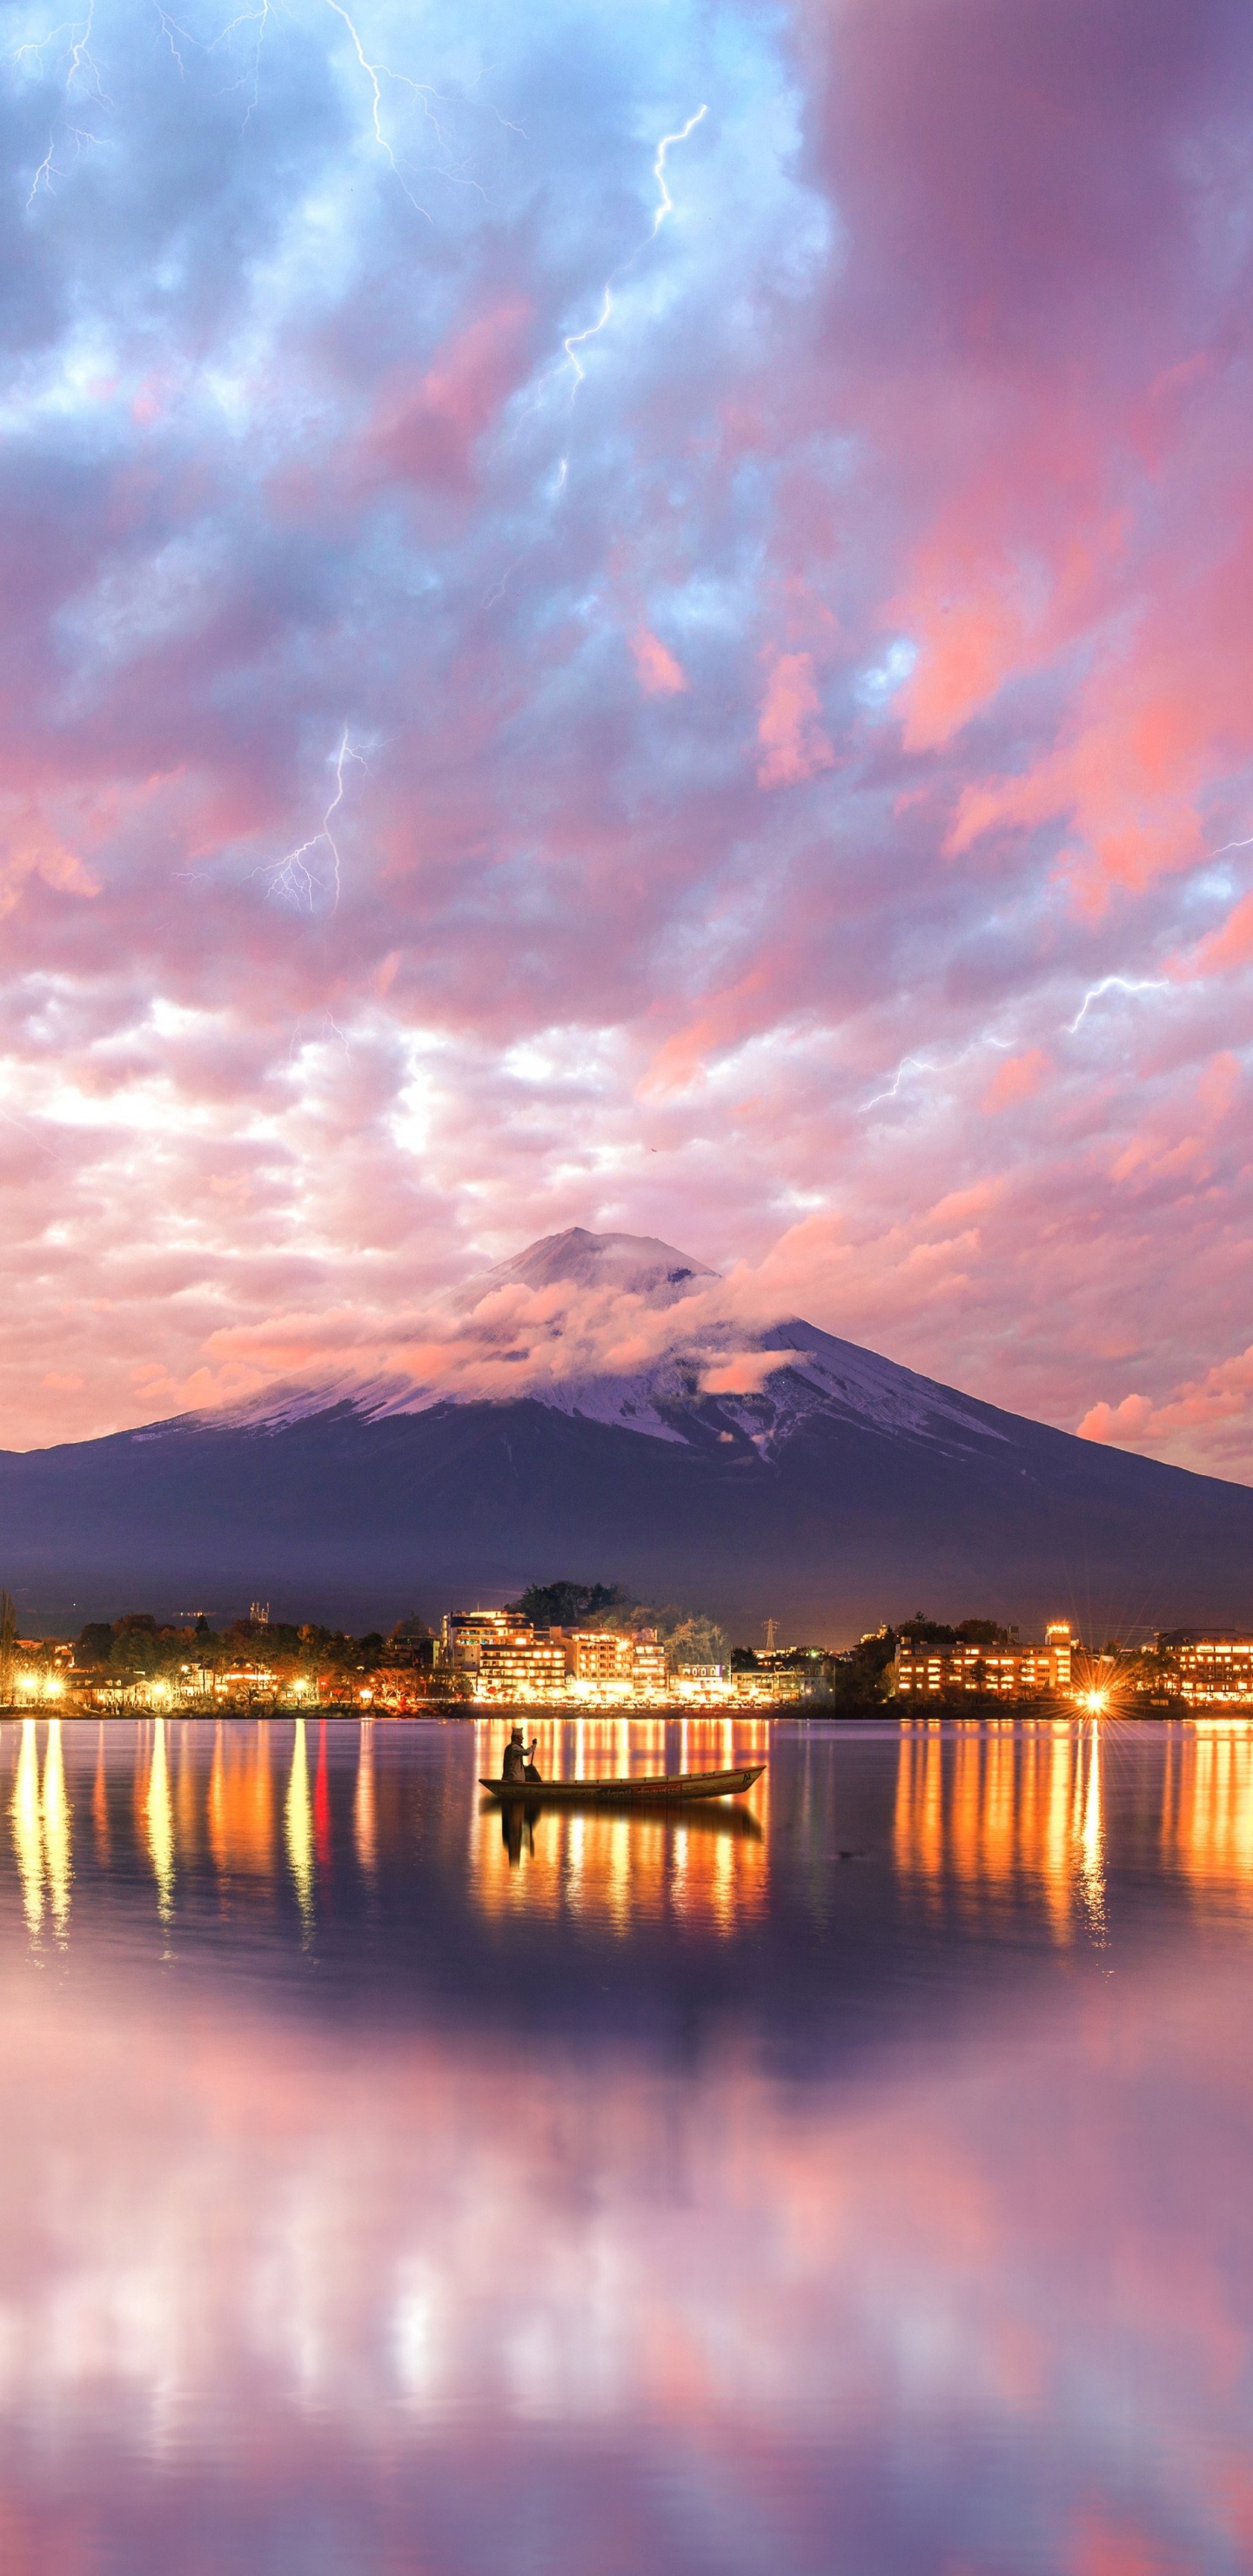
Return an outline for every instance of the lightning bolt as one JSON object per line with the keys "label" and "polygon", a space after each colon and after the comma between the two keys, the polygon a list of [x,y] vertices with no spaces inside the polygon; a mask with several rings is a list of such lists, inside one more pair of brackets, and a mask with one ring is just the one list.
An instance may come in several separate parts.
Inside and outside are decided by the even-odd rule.
{"label": "lightning bolt", "polygon": [[[65,22],[40,39],[29,41],[16,48],[11,58],[16,64],[31,56],[42,62],[43,53],[62,36],[70,38],[69,57],[63,90],[63,102],[67,105],[76,79],[86,65],[93,77],[97,96],[103,97],[98,68],[89,51],[94,25],[95,0],[88,0],[87,14],[82,22]],[[45,155],[35,173],[26,202],[27,210],[31,210],[41,185],[51,194],[55,172],[56,130],[54,126]],[[78,150],[98,139],[87,130],[73,126],[67,128]]]}
{"label": "lightning bolt", "polygon": [[1166,979],[1133,979],[1117,974],[1112,974],[1103,978],[1086,993],[1075,1019],[1067,1025],[1068,1033],[1076,1033],[1091,1005],[1111,989],[1117,989],[1129,994],[1151,991],[1165,991],[1171,989]]}
{"label": "lightning bolt", "polygon": [[408,89],[419,102],[442,145],[444,138],[430,104],[434,92],[381,62],[375,63],[367,57],[358,29],[341,0],[326,0],[326,6],[346,25],[358,62],[370,83],[372,94],[372,120],[375,142],[386,158],[403,192],[411,206],[428,221],[434,221],[428,210],[413,197],[397,162],[394,150],[383,128],[383,79]]}
{"label": "lightning bolt", "polygon": [[[242,130],[246,131],[258,100],[261,53],[270,18],[270,0],[261,0],[260,9],[239,13],[221,29],[207,50],[212,54],[227,41],[238,27],[255,25],[258,31],[252,59],[251,92],[244,117]],[[243,86],[242,80],[235,86]]]}
{"label": "lightning bolt", "polygon": [[324,878],[308,866],[309,855],[325,843],[331,859],[331,912],[337,908],[341,890],[341,855],[332,825],[345,794],[345,765],[352,760],[365,769],[369,764],[351,745],[346,725],[334,760],[335,788],[317,831],[285,856],[275,867],[253,873],[266,873],[270,880],[270,891],[294,908],[315,911],[315,896],[324,890]]}
{"label": "lightning bolt", "polygon": [[655,213],[649,240],[655,240],[665,219],[674,209],[665,176],[665,162],[668,149],[685,141],[707,113],[707,103],[702,103],[679,132],[661,137],[653,167],[653,173],[659,188],[659,202]]}
{"label": "lightning bolt", "polygon": [[930,1072],[942,1069],[931,1060],[907,1056],[900,1063],[893,1081],[888,1088],[863,1103],[863,1110],[867,1111],[875,1105],[898,1096],[904,1079],[908,1071]]}
{"label": "lightning bolt", "polygon": [[[665,173],[666,158],[669,148],[685,141],[708,112],[707,103],[702,103],[681,129],[659,139],[653,166],[653,174],[659,190],[659,198],[649,232],[630,254],[613,269],[602,290],[602,309],[597,319],[584,330],[567,336],[563,342],[565,354],[574,372],[571,394],[572,401],[579,384],[585,380],[586,370],[576,352],[604,329],[614,310],[612,289],[615,282],[633,267],[642,250],[655,241],[663,223],[674,208]],[[335,0],[328,0],[328,5],[335,5]]]}
{"label": "lightning bolt", "polygon": [[185,65],[179,47],[180,43],[195,43],[196,39],[190,36],[159,4],[159,0],[153,0],[155,13],[174,60],[178,67],[181,78],[185,78]]}
{"label": "lightning bolt", "polygon": [[575,349],[598,335],[608,321],[613,310],[611,286],[608,282],[603,289],[603,306],[599,318],[584,331],[566,337],[563,344],[567,356],[574,370],[575,380],[574,391],[585,378],[586,370],[575,355]]}
{"label": "lightning bolt", "polygon": [[954,1057],[936,1059],[906,1056],[900,1060],[895,1077],[887,1089],[861,1103],[861,1114],[884,1101],[898,1097],[907,1073],[940,1074],[957,1070],[982,1049],[989,1048],[1001,1052],[1009,1052],[1010,1041],[985,1032],[960,1049]]}

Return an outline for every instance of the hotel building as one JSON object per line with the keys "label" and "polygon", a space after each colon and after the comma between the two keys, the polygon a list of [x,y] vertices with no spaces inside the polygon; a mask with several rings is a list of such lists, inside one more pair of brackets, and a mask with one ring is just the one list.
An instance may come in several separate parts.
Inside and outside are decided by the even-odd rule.
{"label": "hotel building", "polygon": [[1043,1645],[996,1647],[967,1643],[917,1645],[901,1642],[894,1661],[894,1684],[897,1695],[910,1698],[935,1697],[950,1693],[989,1694],[1004,1698],[1033,1697],[1069,1693],[1072,1683],[1072,1661],[1076,1643],[1069,1622],[1055,1621],[1048,1624]]}
{"label": "hotel building", "polygon": [[1253,1706],[1253,1637],[1239,1632],[1183,1630],[1158,1634],[1156,1642],[1157,1655],[1166,1670],[1163,1678],[1166,1687],[1194,1706]]}

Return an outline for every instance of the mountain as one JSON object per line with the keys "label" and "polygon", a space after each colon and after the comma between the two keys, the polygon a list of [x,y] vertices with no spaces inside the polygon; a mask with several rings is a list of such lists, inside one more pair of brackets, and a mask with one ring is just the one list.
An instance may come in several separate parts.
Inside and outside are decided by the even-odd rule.
{"label": "mountain", "polygon": [[281,1615],[380,1625],[407,1611],[500,1600],[537,1578],[617,1579],[642,1597],[708,1608],[750,1642],[767,1614],[811,1641],[838,1640],[920,1607],[939,1617],[981,1612],[1035,1627],[1048,1615],[1072,1616],[1088,1636],[1197,1621],[1253,1625],[1253,1491],[1083,1441],[970,1398],[798,1320],[747,1326],[715,1273],[659,1241],[575,1230],[540,1242],[450,1298],[421,1343],[424,1363],[270,1389],[242,1404],[53,1449],[0,1456],[0,1578],[14,1591],[23,1627],[65,1625],[131,1608],[235,1614],[262,1597]]}

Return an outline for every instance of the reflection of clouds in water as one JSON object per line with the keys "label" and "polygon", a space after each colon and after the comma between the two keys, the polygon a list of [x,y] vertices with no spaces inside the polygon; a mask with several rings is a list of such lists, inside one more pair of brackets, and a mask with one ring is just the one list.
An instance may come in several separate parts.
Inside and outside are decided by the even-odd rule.
{"label": "reflection of clouds in water", "polygon": [[[1237,2506],[1246,2444],[1247,2140],[1253,2123],[1243,1927],[1220,1922],[1253,1894],[1253,1736],[1020,1722],[778,1732],[758,1828],[751,1807],[671,1817],[542,1812],[516,1867],[474,1775],[500,1766],[496,1720],[446,1730],[304,1725],[5,1729],[14,1853],[0,2031],[6,2191],[0,2196],[0,2560],[85,2576],[89,2544],[48,2537],[63,2487],[118,2533],[161,2485],[172,2519],[160,2547],[116,2543],[135,2576],[185,2576],[195,2481],[230,2493],[230,2512],[323,2516],[366,2575],[397,2565],[502,2565],[545,2480],[595,2482],[595,2529],[612,2531],[622,2567],[784,2564],[828,2576],[834,2512],[858,2535],[860,2565],[916,2576],[920,2529],[972,2576],[1018,2562],[988,2532],[1029,2534],[1035,2563],[1089,2576],[1100,2567],[1241,2564]],[[584,1985],[571,2030],[444,1973],[429,1940],[448,1934],[512,1977],[529,1959],[551,2004],[569,1967]],[[624,1766],[621,1720],[552,1721],[542,1730],[541,1765],[569,1776]],[[730,1751],[719,1717],[631,1729],[626,1752],[644,1767],[705,1767]],[[1133,1870],[1142,1928],[1146,1877],[1166,1854],[1176,1886],[1170,1968],[1121,1937],[1119,1896]],[[349,2018],[331,1989],[362,1925],[386,1978],[370,1990],[382,2010]],[[413,2480],[392,2554],[357,2546],[390,2478]],[[628,2518],[646,2497],[683,2490],[695,2519],[663,2544]],[[69,1907],[72,1805],[80,1809],[72,1935],[61,1958],[27,1940]],[[277,2565],[277,2543],[204,2539],[204,2563]],[[792,1960],[810,1983],[780,2011],[789,2074],[776,2080],[773,2000]],[[178,1956],[168,1957],[153,1921],[153,1871],[179,1905]],[[330,1863],[334,1787],[343,1876],[316,1877],[322,1949],[315,1973],[308,1942],[316,1875]],[[406,1948],[402,1890],[426,1881],[426,1948]],[[585,2010],[594,1942],[620,2042]],[[1119,1975],[1084,1973],[1107,1909]],[[447,2516],[482,2516],[478,2542],[450,2555]],[[872,1844],[871,1867],[837,1872],[838,1843]],[[26,2541],[23,2481],[48,2484]],[[266,2006],[271,1966],[299,2012]],[[737,1761],[760,1720],[734,1722]]]}
{"label": "reflection of clouds in water", "polygon": [[[1117,2469],[1220,2535],[1225,2507],[1209,2470],[1244,2445],[1240,2268],[1251,2072],[1232,2046],[1246,1975],[1209,1959],[1203,1990],[1182,1975],[1059,1998],[1013,2034],[896,2051],[888,2078],[777,2084],[733,2051],[686,2073],[629,2055],[582,2058],[459,2035],[292,2030],[227,2009],[124,2006],[110,1989],[10,1990],[0,2006],[0,2057],[7,2081],[9,2187],[0,2217],[0,2413],[62,2443],[81,2422],[191,2457],[260,2433],[273,2478],[314,2418],[327,2471],[436,2427],[598,2425],[617,2440],[663,2421],[674,2442],[858,2443],[870,2424],[917,2455],[905,2482],[923,2494],[939,2454],[978,2444],[1011,2482],[1046,2455],[1057,2513],[1101,2497],[1103,2426],[1117,2424]],[[1205,2135],[1206,2190],[1196,2190],[1197,2135]]]}

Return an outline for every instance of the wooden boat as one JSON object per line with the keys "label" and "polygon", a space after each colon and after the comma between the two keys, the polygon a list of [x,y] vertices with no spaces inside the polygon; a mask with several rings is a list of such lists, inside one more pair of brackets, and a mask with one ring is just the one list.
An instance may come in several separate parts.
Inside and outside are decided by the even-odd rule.
{"label": "wooden boat", "polygon": [[761,1776],[764,1765],[717,1772],[600,1779],[546,1780],[519,1783],[481,1777],[480,1786],[496,1799],[569,1804],[649,1805],[737,1795],[747,1790]]}

